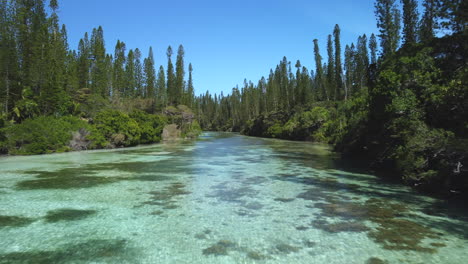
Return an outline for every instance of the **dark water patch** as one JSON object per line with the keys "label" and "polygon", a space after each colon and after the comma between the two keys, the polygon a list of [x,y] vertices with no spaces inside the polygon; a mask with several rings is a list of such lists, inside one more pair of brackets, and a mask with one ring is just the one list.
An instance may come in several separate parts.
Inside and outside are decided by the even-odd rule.
{"label": "dark water patch", "polygon": [[213,232],[209,229],[205,229],[204,231],[196,234],[195,235],[194,237],[198,239],[208,239],[209,235]]}
{"label": "dark water patch", "polygon": [[129,180],[142,181],[154,182],[165,181],[171,180],[171,177],[163,175],[141,175],[139,176],[135,176],[126,178]]}
{"label": "dark water patch", "polygon": [[145,204],[161,206],[165,209],[174,209],[178,208],[175,199],[181,196],[187,195],[191,193],[185,189],[186,185],[180,182],[176,182],[171,184],[163,189],[159,191],[155,191],[148,193],[151,195],[150,200],[143,203]]}
{"label": "dark water patch", "polygon": [[440,245],[439,243],[431,245],[425,245],[423,242],[424,239],[440,239],[440,236],[432,230],[417,223],[408,220],[391,218],[392,219],[381,219],[378,221],[380,226],[373,231],[369,232],[368,236],[378,243],[381,244],[384,249],[393,250],[405,250],[429,253],[435,253],[437,249],[436,245]]}
{"label": "dark water patch", "polygon": [[277,197],[279,198],[275,198],[274,201],[277,201],[285,203],[291,202],[295,200],[295,198],[285,198]]}
{"label": "dark water patch", "polygon": [[237,245],[233,242],[228,240],[219,240],[218,242],[214,244],[209,247],[202,250],[203,255],[213,255],[217,256],[224,255],[228,255],[228,252],[232,250],[236,249]]}
{"label": "dark water patch", "polygon": [[216,198],[222,201],[227,202],[241,203],[242,202],[241,198],[254,198],[257,193],[255,190],[248,186],[233,187],[231,188],[226,185],[229,183],[222,183],[212,187],[215,190],[213,194],[207,195],[207,197],[214,198]]}
{"label": "dark water patch", "polygon": [[343,221],[331,223],[325,220],[314,220],[316,221],[312,221],[311,225],[315,228],[325,231],[329,233],[350,232],[366,232],[370,230],[364,223],[356,221]]}
{"label": "dark water patch", "polygon": [[75,221],[84,219],[91,216],[92,215],[96,214],[97,210],[84,210],[72,209],[64,208],[62,209],[53,210],[48,212],[47,213],[45,217],[44,217],[46,222],[53,223],[63,221]]}
{"label": "dark water patch", "polygon": [[255,251],[251,250],[253,251],[248,251],[246,255],[249,258],[255,260],[263,260],[267,259],[267,256],[260,253],[261,252]]}
{"label": "dark water patch", "polygon": [[294,253],[298,252],[301,248],[300,247],[296,247],[285,243],[276,244],[274,248],[276,252],[283,254],[287,254]]}
{"label": "dark water patch", "polygon": [[32,218],[30,218],[17,216],[1,215],[0,216],[0,228],[7,227],[19,227],[26,226],[30,224],[36,220]]}
{"label": "dark water patch", "polygon": [[241,182],[243,183],[241,184],[250,185],[258,185],[266,182],[269,180],[265,177],[261,176],[256,176],[258,177],[253,177],[247,178]]}
{"label": "dark water patch", "polygon": [[312,248],[316,246],[317,244],[318,243],[307,239],[304,239],[303,242],[304,246],[306,246],[308,248]]}
{"label": "dark water patch", "polygon": [[112,184],[120,180],[116,178],[106,177],[82,176],[75,176],[71,177],[65,176],[66,177],[46,178],[38,179],[34,180],[30,180],[22,181],[17,183],[17,189],[22,190],[50,189],[65,189],[84,188],[88,188],[106,184]]}
{"label": "dark water patch", "polygon": [[332,199],[331,199],[324,203],[315,203],[314,206],[322,211],[321,215],[328,217],[338,217],[346,219],[365,220],[374,220],[386,218],[391,218],[403,215],[409,211],[405,204],[390,202],[386,200],[371,198],[363,204]]}
{"label": "dark water patch", "polygon": [[128,248],[126,240],[114,239],[111,240],[98,239],[94,240],[89,240],[85,242],[76,244],[67,244],[56,250],[52,251],[31,251],[0,254],[0,264],[14,263],[29,264],[72,263],[85,263],[98,262],[102,261],[107,262],[121,263],[126,262],[136,262],[137,253],[132,249]]}
{"label": "dark water patch", "polygon": [[388,262],[379,258],[375,257],[372,257],[368,259],[365,263],[366,264],[387,264]]}
{"label": "dark water patch", "polygon": [[310,229],[308,227],[304,226],[298,226],[294,228],[299,231],[304,231]]}
{"label": "dark water patch", "polygon": [[157,210],[152,212],[151,211],[151,215],[159,216],[163,214],[165,212],[161,210]]}
{"label": "dark water patch", "polygon": [[392,250],[399,250],[414,251],[428,253],[435,253],[438,247],[424,244],[426,239],[442,239],[441,233],[437,233],[431,228],[405,218],[410,212],[406,205],[382,199],[371,198],[363,204],[351,202],[347,202],[332,200],[327,203],[316,203],[315,207],[321,209],[323,217],[340,218],[348,221],[329,224],[322,220],[311,222],[314,227],[330,232],[353,231],[357,232],[368,231],[367,227],[363,226],[361,221],[372,221],[379,226],[369,231],[367,235],[385,249]]}

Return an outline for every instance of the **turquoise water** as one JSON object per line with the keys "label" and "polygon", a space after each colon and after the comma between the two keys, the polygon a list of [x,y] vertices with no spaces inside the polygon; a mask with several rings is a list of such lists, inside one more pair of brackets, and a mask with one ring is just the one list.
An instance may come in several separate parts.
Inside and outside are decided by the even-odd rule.
{"label": "turquoise water", "polygon": [[161,144],[123,150],[80,152],[40,156],[0,158],[0,263],[327,263],[465,263],[468,256],[468,217],[463,206],[420,195],[406,187],[384,182],[371,175],[361,173],[338,161],[326,145],[255,138],[226,133],[205,133],[197,141]]}

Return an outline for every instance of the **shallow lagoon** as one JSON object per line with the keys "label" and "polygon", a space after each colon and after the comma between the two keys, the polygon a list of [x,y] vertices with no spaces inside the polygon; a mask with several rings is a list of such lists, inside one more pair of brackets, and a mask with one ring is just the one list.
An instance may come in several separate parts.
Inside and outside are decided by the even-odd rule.
{"label": "shallow lagoon", "polygon": [[373,176],[361,172],[337,160],[326,145],[255,138],[226,133],[206,133],[196,141],[163,144],[122,150],[82,152],[24,157],[0,157],[0,263],[288,263],[464,263],[468,257],[468,217],[465,207],[417,194],[409,188],[385,182]]}

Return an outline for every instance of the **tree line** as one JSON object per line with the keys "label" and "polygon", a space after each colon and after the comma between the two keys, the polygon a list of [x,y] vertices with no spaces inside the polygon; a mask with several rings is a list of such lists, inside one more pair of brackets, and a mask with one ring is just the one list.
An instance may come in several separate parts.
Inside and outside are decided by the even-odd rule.
{"label": "tree line", "polygon": [[168,63],[165,69],[162,65],[156,68],[152,47],[149,48],[148,56],[143,59],[141,49],[128,49],[123,41],[118,40],[113,54],[106,51],[103,28],[100,26],[92,30],[91,34],[85,33],[78,43],[78,50],[69,49],[66,25],[59,25],[58,8],[58,0],[49,0],[48,13],[45,0],[0,0],[0,114],[6,117],[20,122],[25,119],[42,115],[52,115],[59,116],[76,113],[79,107],[86,104],[91,105],[99,101],[138,98],[144,100],[149,105],[146,110],[150,112],[161,111],[165,106],[184,104],[192,107],[194,100],[194,91],[192,75],[193,68],[191,64],[188,65],[188,80],[186,76],[186,66],[184,62],[185,51],[182,45],[178,47],[174,66],[172,62],[173,52],[171,45],[167,50]]}
{"label": "tree line", "polygon": [[419,43],[429,43],[437,34],[466,32],[466,16],[467,5],[465,1],[457,0],[423,0],[424,13],[419,15],[418,0],[401,0],[400,4],[395,0],[377,0],[374,6],[379,31],[378,35],[371,34],[369,38],[365,33],[358,37],[355,43],[348,44],[344,48],[344,54],[341,44],[341,28],[337,24],[327,38],[326,59],[321,54],[317,39],[313,40],[313,54],[315,61],[315,69],[309,70],[298,60],[293,64],[285,56],[275,68],[271,69],[267,78],[263,77],[256,83],[245,80],[241,87],[236,86],[229,95],[204,93],[196,98],[196,106],[199,113],[201,126],[210,129],[223,129],[239,131],[246,122],[259,114],[275,111],[284,111],[295,112],[316,102],[339,101],[347,100],[369,85],[375,79],[380,63],[393,54],[402,46],[407,46]]}

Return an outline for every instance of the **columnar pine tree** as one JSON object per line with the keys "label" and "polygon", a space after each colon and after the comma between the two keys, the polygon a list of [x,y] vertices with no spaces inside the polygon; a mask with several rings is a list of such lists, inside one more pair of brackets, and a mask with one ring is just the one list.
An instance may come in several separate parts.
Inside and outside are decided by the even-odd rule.
{"label": "columnar pine tree", "polygon": [[189,65],[188,71],[189,69],[189,74],[187,86],[187,100],[186,105],[191,108],[193,107],[194,95],[193,77],[192,76],[193,68],[191,62]]}
{"label": "columnar pine tree", "polygon": [[91,53],[89,40],[88,35],[88,33],[85,33],[84,38],[80,39],[78,47],[78,71],[79,89],[84,88],[89,88],[90,80],[89,72],[90,68],[90,57]]}
{"label": "columnar pine tree", "polygon": [[167,79],[167,83],[166,88],[167,86],[168,103],[173,105],[177,105],[178,99],[176,98],[177,94],[175,80],[174,67],[171,60],[171,57],[173,53],[171,46],[169,46],[166,53],[167,55],[168,60],[167,73],[166,77]]}
{"label": "columnar pine tree", "polygon": [[335,45],[335,81],[337,88],[337,93],[336,95],[338,99],[342,96],[343,80],[342,76],[343,76],[341,53],[341,43],[340,36],[341,32],[340,28],[338,24],[336,24],[333,32]]}
{"label": "columnar pine tree", "polygon": [[179,104],[183,102],[185,97],[185,91],[184,78],[185,74],[184,65],[184,56],[185,52],[183,47],[181,44],[178,49],[176,63],[176,67],[175,88],[175,105]]}
{"label": "columnar pine tree", "polygon": [[468,25],[468,2],[465,0],[439,0],[438,4],[438,16],[442,19],[441,26],[444,28],[456,33],[461,32],[466,32]]}
{"label": "columnar pine tree", "polygon": [[369,63],[369,58],[367,42],[367,37],[364,33],[364,35],[358,38],[356,54],[355,58],[356,62],[356,84],[354,85],[360,89],[361,89],[366,85],[367,81],[367,75]]}
{"label": "columnar pine tree", "polygon": [[0,75],[0,106],[4,105],[0,108],[0,112],[8,113],[12,108],[15,101],[19,100],[21,93],[20,86],[18,85],[19,81],[19,73],[18,56],[16,42],[14,34],[14,24],[11,7],[7,5],[7,1],[1,1],[0,4]]}
{"label": "columnar pine tree", "polygon": [[372,64],[376,64],[377,62],[377,42],[376,38],[374,34],[372,34],[369,41],[370,57],[370,63]]}
{"label": "columnar pine tree", "polygon": [[331,99],[336,100],[337,98],[337,90],[335,76],[335,60],[334,55],[332,35],[328,35],[327,46],[328,61],[327,66],[327,77],[328,95],[329,93]]}
{"label": "columnar pine tree", "polygon": [[155,73],[154,62],[154,58],[152,48],[151,46],[149,49],[148,57],[144,60],[144,69],[145,89],[144,96],[147,98],[154,98],[155,96],[156,78]]}
{"label": "columnar pine tree", "polygon": [[162,109],[167,106],[168,101],[167,100],[167,94],[166,81],[164,69],[162,65],[161,65],[158,72],[157,77],[156,87],[157,91],[157,99],[156,103],[158,109]]}
{"label": "columnar pine tree", "polygon": [[106,74],[105,63],[106,54],[103,29],[100,25],[97,29],[93,29],[93,32],[91,38],[90,52],[91,64],[91,87],[92,92],[98,94],[102,96],[106,96],[107,84],[108,82]]}
{"label": "columnar pine tree", "polygon": [[135,74],[134,72],[135,86],[135,96],[138,97],[143,97],[143,93],[144,93],[143,89],[144,85],[143,66],[141,62],[141,52],[137,47],[134,52],[134,68]]}
{"label": "columnar pine tree", "polygon": [[395,0],[376,0],[375,7],[375,12],[377,19],[377,26],[379,29],[380,34],[378,35],[380,39],[381,48],[382,56],[384,57],[395,52],[398,47],[400,38],[399,34],[400,28],[400,12],[396,6]]}
{"label": "columnar pine tree", "polygon": [[419,17],[418,9],[418,5],[416,0],[401,0],[403,7],[403,40],[404,44],[409,44],[417,42],[417,33]]}
{"label": "columnar pine tree", "polygon": [[124,92],[123,96],[128,97],[134,97],[136,93],[135,89],[136,85],[135,74],[135,57],[134,53],[132,49],[130,49],[127,55],[127,62],[125,66],[125,85]]}
{"label": "columnar pine tree", "polygon": [[435,35],[435,31],[438,27],[437,18],[437,4],[439,0],[424,0],[423,4],[424,10],[424,12],[420,22],[419,31],[419,40],[423,42],[426,42],[432,39]]}
{"label": "columnar pine tree", "polygon": [[[125,68],[126,58],[125,53],[126,47],[125,43],[118,40],[116,45],[115,48],[114,56],[113,75],[113,84],[114,92],[119,94],[117,95],[122,96],[125,94],[125,73],[124,66]],[[116,95],[118,94],[113,94]]]}
{"label": "columnar pine tree", "polygon": [[324,84],[324,78],[322,62],[322,58],[320,54],[317,38],[313,40],[314,44],[314,52],[316,68],[316,77],[315,75],[316,90],[317,98],[320,100],[329,100],[329,96],[327,92],[326,88]]}

